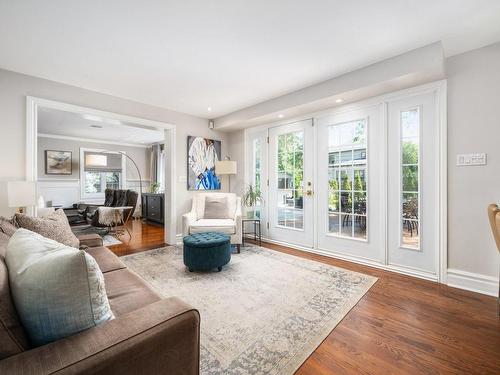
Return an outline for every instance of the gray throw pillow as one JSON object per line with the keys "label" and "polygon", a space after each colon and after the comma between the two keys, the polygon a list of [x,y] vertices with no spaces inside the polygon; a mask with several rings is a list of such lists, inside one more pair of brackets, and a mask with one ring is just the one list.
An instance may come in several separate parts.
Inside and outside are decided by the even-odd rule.
{"label": "gray throw pillow", "polygon": [[2,216],[0,216],[0,231],[4,233],[9,236],[12,236],[18,228],[15,224],[15,217],[8,219]]}
{"label": "gray throw pillow", "polygon": [[62,244],[22,228],[16,231],[9,241],[5,258],[8,270],[11,292],[17,312],[31,343],[36,346],[55,341],[105,322],[114,318],[106,293],[103,274],[94,258],[83,251]]}
{"label": "gray throw pillow", "polygon": [[67,218],[63,210],[58,208],[55,212],[44,217],[33,217],[23,214],[16,213],[15,219],[20,228],[24,228],[42,235],[43,236],[61,243],[65,245],[77,248],[79,247],[79,241],[72,231]]}
{"label": "gray throw pillow", "polygon": [[228,206],[227,197],[213,197],[207,196],[205,199],[204,219],[228,219]]}

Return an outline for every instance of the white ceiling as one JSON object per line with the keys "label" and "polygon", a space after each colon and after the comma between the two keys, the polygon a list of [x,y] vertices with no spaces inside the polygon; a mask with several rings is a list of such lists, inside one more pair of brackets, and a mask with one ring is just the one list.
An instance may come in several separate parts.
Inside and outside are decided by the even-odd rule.
{"label": "white ceiling", "polygon": [[441,40],[448,56],[500,41],[500,0],[359,0],[355,1],[335,0],[250,0],[246,1],[224,0],[167,1],[95,0],[78,1],[0,0],[0,67],[154,105],[209,118],[213,118],[307,86],[386,58]]}
{"label": "white ceiling", "polygon": [[98,140],[100,141],[144,146],[163,141],[164,137],[163,132],[158,130],[146,129],[139,125],[101,117],[92,115],[82,114],[41,107],[38,112],[38,133],[52,135],[82,139]]}

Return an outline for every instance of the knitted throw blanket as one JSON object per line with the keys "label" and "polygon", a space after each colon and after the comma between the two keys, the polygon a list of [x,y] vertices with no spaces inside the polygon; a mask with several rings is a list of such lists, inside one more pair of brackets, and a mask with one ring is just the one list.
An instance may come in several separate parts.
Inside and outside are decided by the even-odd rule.
{"label": "knitted throw blanket", "polygon": [[108,226],[117,225],[121,224],[123,221],[123,209],[118,209],[118,214],[116,208],[106,207],[98,207],[98,211],[99,223],[102,225]]}

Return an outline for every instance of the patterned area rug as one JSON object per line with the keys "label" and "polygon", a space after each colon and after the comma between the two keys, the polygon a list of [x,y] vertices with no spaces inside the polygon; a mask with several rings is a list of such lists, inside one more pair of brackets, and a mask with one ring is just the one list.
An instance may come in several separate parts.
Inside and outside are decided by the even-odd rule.
{"label": "patterned area rug", "polygon": [[269,374],[278,375],[293,374],[298,368],[363,296],[377,280],[373,277],[259,247],[243,247],[240,254],[233,254],[230,263],[219,272],[190,273],[182,263],[182,247],[165,247],[121,258],[129,267],[144,278],[164,297],[177,296],[198,309],[201,315],[201,373],[205,375],[212,374]]}

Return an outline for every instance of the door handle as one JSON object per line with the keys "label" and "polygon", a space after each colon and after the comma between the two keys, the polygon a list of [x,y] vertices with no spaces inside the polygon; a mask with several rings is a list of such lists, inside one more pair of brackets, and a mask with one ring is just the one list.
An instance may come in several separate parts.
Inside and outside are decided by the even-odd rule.
{"label": "door handle", "polygon": [[307,192],[305,192],[307,196],[312,196],[314,194],[313,191],[314,190],[309,189],[307,190],[305,191]]}

